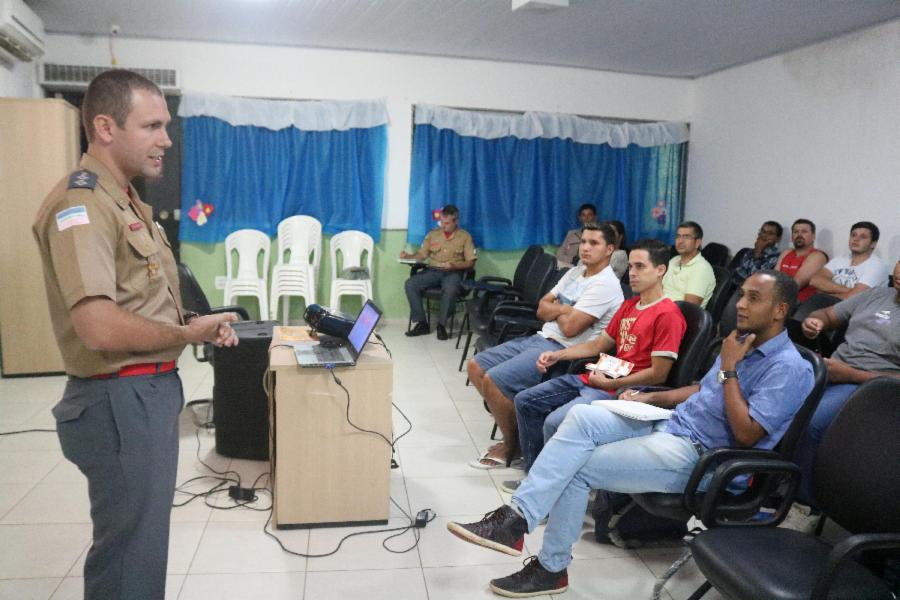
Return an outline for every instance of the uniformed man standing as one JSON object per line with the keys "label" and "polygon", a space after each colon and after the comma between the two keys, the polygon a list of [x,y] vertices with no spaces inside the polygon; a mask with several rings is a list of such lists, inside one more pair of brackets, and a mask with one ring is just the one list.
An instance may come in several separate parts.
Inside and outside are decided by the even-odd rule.
{"label": "uniformed man standing", "polygon": [[425,289],[440,286],[442,290],[440,309],[437,328],[437,339],[442,340],[448,339],[446,324],[451,314],[464,272],[474,267],[476,258],[474,244],[470,234],[458,226],[459,218],[459,209],[451,204],[443,207],[440,228],[429,231],[417,253],[401,252],[400,257],[406,259],[428,260],[428,268],[410,277],[405,284],[405,290],[411,312],[411,321],[415,324],[405,335],[410,336],[426,335],[430,332],[423,306],[421,294]]}
{"label": "uniformed man standing", "polygon": [[113,69],[94,78],[83,100],[82,119],[90,145],[77,171],[57,184],[43,203],[33,228],[41,252],[51,317],[69,379],[62,399],[53,410],[63,453],[87,476],[94,538],[84,566],[86,600],[164,599],[170,511],[173,499],[178,453],[178,416],[184,403],[175,363],[186,343],[212,342],[218,345],[233,346],[238,340],[228,321],[237,320],[234,314],[195,316],[187,320],[182,313],[176,265],[164,232],[152,220],[152,208],[140,200],[130,181],[135,177],[160,177],[164,152],[172,145],[165,128],[171,119],[162,93],[152,82],[130,71]]}

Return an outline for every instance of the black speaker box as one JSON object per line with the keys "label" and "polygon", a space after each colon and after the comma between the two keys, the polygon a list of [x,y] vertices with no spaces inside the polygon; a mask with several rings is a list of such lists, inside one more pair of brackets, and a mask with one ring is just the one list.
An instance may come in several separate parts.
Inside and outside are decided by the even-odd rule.
{"label": "black speaker box", "polygon": [[243,321],[232,324],[239,338],[239,345],[232,347],[215,348],[213,354],[214,383],[213,401],[216,448],[217,452],[226,457],[257,460],[267,460],[269,456],[269,424],[268,403],[263,384],[263,377],[268,364],[268,349],[271,343],[273,328],[279,321]]}

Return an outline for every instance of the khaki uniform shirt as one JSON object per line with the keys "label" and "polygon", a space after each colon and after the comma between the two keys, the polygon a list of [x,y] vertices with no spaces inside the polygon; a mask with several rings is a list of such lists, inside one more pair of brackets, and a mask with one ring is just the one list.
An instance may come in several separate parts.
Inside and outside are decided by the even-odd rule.
{"label": "khaki uniform shirt", "polygon": [[476,259],[474,244],[471,235],[463,229],[457,228],[449,238],[445,238],[443,231],[438,227],[427,234],[422,245],[430,264],[438,266],[451,262],[458,263]]}
{"label": "khaki uniform shirt", "polygon": [[33,230],[42,260],[51,318],[67,373],[80,377],[112,373],[127,365],[176,360],[184,346],[141,352],[112,352],[91,350],[77,336],[68,311],[85,297],[103,296],[112,300],[122,309],[155,322],[176,325],[183,323],[177,269],[167,237],[152,219],[152,208],[140,200],[134,188],[130,188],[133,201],[101,162],[85,154],[80,163],[81,169],[59,182],[44,201],[37,215]]}
{"label": "khaki uniform shirt", "polygon": [[573,266],[575,258],[578,256],[580,247],[582,228],[580,227],[568,231],[564,239],[557,249],[556,256],[559,266],[568,268]]}

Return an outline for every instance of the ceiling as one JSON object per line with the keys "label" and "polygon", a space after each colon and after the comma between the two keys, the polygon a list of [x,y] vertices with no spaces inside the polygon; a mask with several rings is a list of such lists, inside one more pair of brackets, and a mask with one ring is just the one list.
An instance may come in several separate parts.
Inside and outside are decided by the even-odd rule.
{"label": "ceiling", "polygon": [[248,43],[421,54],[565,66],[629,73],[693,78],[793,49],[900,17],[900,0],[570,0],[570,7],[546,11],[530,9],[511,10],[510,0],[152,0],[25,0],[43,18],[47,32],[107,35],[114,24],[121,30],[118,36]]}

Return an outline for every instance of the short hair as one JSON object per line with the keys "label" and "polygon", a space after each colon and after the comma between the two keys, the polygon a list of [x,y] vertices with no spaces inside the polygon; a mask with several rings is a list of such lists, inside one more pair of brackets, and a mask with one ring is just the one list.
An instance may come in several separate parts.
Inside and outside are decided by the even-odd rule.
{"label": "short hair", "polygon": [[880,233],[879,228],[874,223],[867,221],[862,221],[856,223],[851,226],[851,232],[856,229],[860,228],[864,228],[870,231],[873,243],[879,241]]}
{"label": "short hair", "polygon": [[610,226],[608,222],[600,223],[590,222],[583,225],[580,232],[589,231],[599,231],[604,239],[605,243],[609,245],[616,245],[616,234],[614,229]]}
{"label": "short hair", "polygon": [[654,266],[662,265],[667,266],[671,257],[670,247],[658,240],[649,238],[645,238],[638,241],[631,247],[631,251],[638,250],[643,250],[647,251],[651,262]]}
{"label": "short hair", "polygon": [[442,215],[452,217],[459,218],[459,211],[458,207],[452,204],[446,204],[442,209]]}
{"label": "short hair", "polygon": [[815,235],[816,231],[816,224],[809,220],[804,218],[800,218],[795,221],[792,225],[792,230],[794,226],[800,224],[804,224],[809,226],[811,230]]}
{"label": "short hair", "polygon": [[597,212],[597,209],[595,205],[591,203],[583,203],[579,208],[576,214],[580,214],[583,210],[588,210],[592,211],[596,216]]}
{"label": "short hair", "polygon": [[97,75],[90,83],[83,99],[81,108],[83,125],[89,142],[93,141],[95,133],[93,123],[96,116],[101,115],[109,115],[120,128],[124,127],[126,120],[132,109],[132,95],[134,90],[144,90],[164,97],[163,93],[155,83],[135,72],[123,69],[113,69]]}
{"label": "short hair", "polygon": [[693,229],[695,237],[699,239],[703,239],[703,230],[701,226],[697,223],[693,221],[684,221],[678,225],[677,229],[684,228],[689,228]]}
{"label": "short hair", "polygon": [[619,220],[609,220],[605,221],[615,230],[617,234],[620,238],[618,245],[623,248],[626,246],[626,235],[625,226],[623,222]]}
{"label": "short hair", "polygon": [[763,226],[768,225],[773,226],[776,230],[776,234],[779,240],[781,239],[783,232],[783,228],[781,224],[775,221],[767,221],[763,223]]}
{"label": "short hair", "polygon": [[765,275],[774,278],[773,295],[776,303],[785,303],[789,306],[785,317],[792,314],[797,304],[798,287],[794,279],[783,272],[770,269],[765,269],[756,272],[750,275]]}

